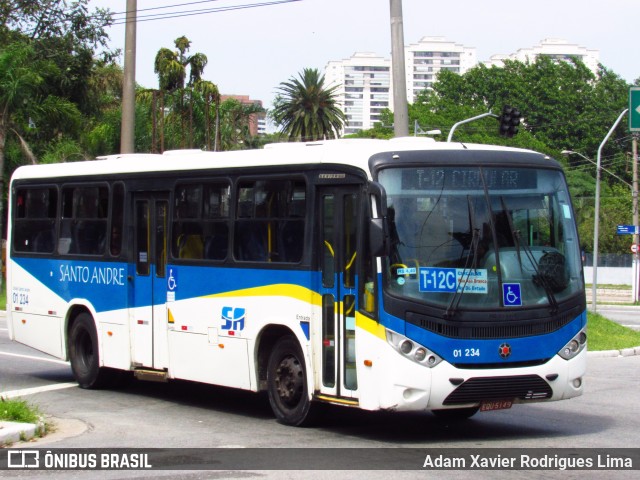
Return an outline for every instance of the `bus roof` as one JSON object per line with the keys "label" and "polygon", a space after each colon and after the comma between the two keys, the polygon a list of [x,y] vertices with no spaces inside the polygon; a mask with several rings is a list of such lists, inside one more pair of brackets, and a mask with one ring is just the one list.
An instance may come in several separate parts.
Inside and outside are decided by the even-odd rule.
{"label": "bus roof", "polygon": [[119,154],[99,157],[95,160],[65,163],[22,166],[15,170],[11,180],[30,178],[54,178],[132,173],[185,171],[282,165],[339,164],[354,166],[368,172],[368,161],[373,154],[385,152],[433,150],[478,150],[482,151],[493,150],[535,153],[527,150],[490,145],[437,142],[431,138],[415,137],[403,137],[386,140],[364,139],[347,139],[307,142],[267,144],[262,150],[250,150],[219,152],[212,152],[197,150],[175,150],[167,151],[162,154]]}

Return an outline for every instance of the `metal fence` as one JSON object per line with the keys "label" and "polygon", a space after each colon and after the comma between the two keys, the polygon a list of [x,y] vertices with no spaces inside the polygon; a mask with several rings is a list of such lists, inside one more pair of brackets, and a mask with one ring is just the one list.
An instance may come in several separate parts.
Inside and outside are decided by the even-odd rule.
{"label": "metal fence", "polygon": [[[624,268],[626,267],[631,268],[633,265],[633,254],[606,254],[600,253],[598,256],[598,267],[620,267]],[[592,267],[593,265],[593,254],[589,253],[583,253],[582,256],[583,262],[583,266]]]}

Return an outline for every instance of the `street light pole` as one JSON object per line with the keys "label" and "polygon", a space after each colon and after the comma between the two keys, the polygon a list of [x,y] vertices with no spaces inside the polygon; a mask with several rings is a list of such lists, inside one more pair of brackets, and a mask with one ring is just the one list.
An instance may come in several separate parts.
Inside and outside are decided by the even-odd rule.
{"label": "street light pole", "polygon": [[601,155],[604,146],[623,117],[628,111],[626,108],[619,116],[599,146],[597,153],[597,168],[596,181],[595,204],[594,235],[593,269],[592,292],[592,309],[594,313],[597,312],[597,273],[598,251],[599,221],[600,199]]}
{"label": "street light pole", "polygon": [[[626,185],[631,188],[632,193],[633,213],[633,218],[634,226],[638,224],[637,214],[638,210],[637,199],[637,180],[634,172],[634,183],[633,185],[623,179],[614,173],[601,166],[596,173],[599,175],[599,169],[614,177]],[[579,156],[585,160],[597,166],[597,162],[596,162],[579,152],[568,150],[564,150],[560,153],[566,156],[574,154]],[[635,263],[633,272],[634,278],[633,284],[635,284],[637,276],[636,272],[637,266],[637,262]],[[594,258],[594,272],[596,268],[596,266],[597,254]],[[637,301],[636,295],[634,292],[633,302]],[[594,240],[594,251],[596,250]],[[595,285],[595,279],[592,284]],[[595,302],[592,302],[594,305],[595,310]],[[635,168],[635,162],[634,164],[634,170]],[[599,205],[599,199],[597,201]],[[637,288],[633,289],[637,291]]]}

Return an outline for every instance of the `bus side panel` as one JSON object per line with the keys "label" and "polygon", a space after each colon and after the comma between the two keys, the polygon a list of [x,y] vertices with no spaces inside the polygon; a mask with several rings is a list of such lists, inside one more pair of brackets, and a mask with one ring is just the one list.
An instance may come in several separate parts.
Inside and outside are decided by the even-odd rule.
{"label": "bus side panel", "polygon": [[129,331],[127,325],[123,325],[114,323],[100,323],[99,337],[101,342],[100,347],[101,351],[100,356],[101,365],[107,367],[118,369],[127,370],[131,369],[131,361]]}
{"label": "bus side panel", "polygon": [[[64,326],[63,315],[65,311],[66,305],[60,298],[40,281],[11,259],[10,273],[11,289],[7,291],[7,318],[13,340],[64,360],[65,353],[64,342]],[[49,263],[45,260],[40,260],[42,264]]]}
{"label": "bus side panel", "polygon": [[[208,268],[179,266],[172,267],[179,280],[174,300],[167,303],[169,326],[169,375],[172,377],[252,390],[258,390],[257,355],[256,341],[264,329],[275,325],[287,327],[297,338],[303,351],[307,352],[309,341],[309,326],[316,303],[320,301],[310,289],[300,285],[310,283],[308,272],[297,273],[273,270],[256,270],[252,271],[227,269],[218,271]],[[308,361],[308,376],[312,377],[312,363]],[[298,280],[299,283],[278,282],[280,280]]]}
{"label": "bus side panel", "polygon": [[209,335],[173,331],[169,333],[170,356],[176,360],[171,362],[171,373],[172,377],[244,389],[250,389],[248,340],[241,338],[220,338],[213,332]]}
{"label": "bus side panel", "polygon": [[11,312],[10,317],[13,327],[14,340],[18,342],[58,358],[64,359],[64,353],[62,336],[63,324],[61,317],[37,315],[21,312]]}

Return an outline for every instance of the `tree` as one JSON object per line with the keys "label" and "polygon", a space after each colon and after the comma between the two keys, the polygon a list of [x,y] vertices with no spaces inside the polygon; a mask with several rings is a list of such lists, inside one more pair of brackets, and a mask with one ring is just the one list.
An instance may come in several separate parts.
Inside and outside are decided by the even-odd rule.
{"label": "tree", "polygon": [[276,97],[271,115],[276,124],[281,126],[282,132],[287,134],[290,141],[310,141],[337,138],[347,119],[336,103],[336,93],[337,87],[325,88],[324,83],[324,75],[320,75],[319,70],[306,68],[300,73],[298,78],[292,77],[287,81],[281,83],[279,88],[280,94]]}
{"label": "tree", "polygon": [[235,99],[231,98],[221,103],[220,112],[221,150],[234,150],[250,148],[257,148],[257,143],[251,135],[249,129],[249,123],[252,116],[265,111],[258,103],[243,103]]}
{"label": "tree", "polygon": [[[194,143],[194,132],[193,128],[194,116],[194,106],[198,100],[193,96],[203,92],[197,92],[194,87],[202,80],[202,74],[208,62],[207,57],[200,52],[188,57],[187,53],[192,43],[183,35],[175,40],[175,52],[166,48],[161,48],[156,55],[154,66],[154,70],[158,75],[160,91],[160,112],[162,116],[162,128],[165,128],[164,116],[165,106],[169,111],[166,119],[170,129],[179,124],[180,127],[175,136],[180,139],[180,147],[185,148],[188,144],[191,148]],[[189,71],[189,82],[185,84],[188,69]],[[189,126],[187,133],[187,122]]]}

